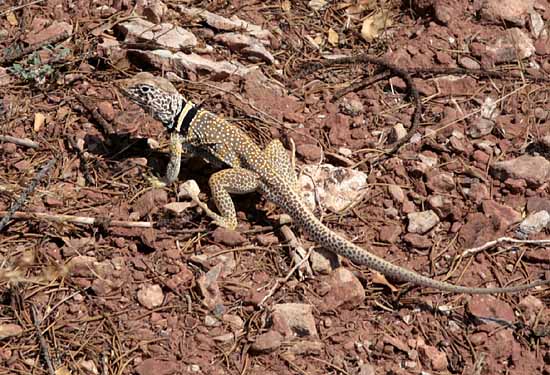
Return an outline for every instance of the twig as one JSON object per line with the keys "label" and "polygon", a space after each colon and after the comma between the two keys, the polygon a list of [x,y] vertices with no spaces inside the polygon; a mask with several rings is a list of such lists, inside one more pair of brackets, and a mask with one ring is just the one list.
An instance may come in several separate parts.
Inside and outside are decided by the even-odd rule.
{"label": "twig", "polygon": [[349,93],[354,92],[360,90],[377,82],[389,78],[392,74],[388,72],[383,72],[372,76],[360,81],[345,88],[340,90],[334,94],[334,100],[337,100]]}
{"label": "twig", "polygon": [[[56,214],[52,214],[40,212],[14,212],[10,218],[28,220],[40,220],[51,221],[61,223],[69,223],[89,225],[95,225],[105,227],[114,226],[132,228],[152,228],[154,224],[153,222],[134,221],[128,221],[110,220],[107,218],[99,218],[79,216]],[[0,215],[4,215],[10,212],[8,211],[0,211]]]}
{"label": "twig", "polygon": [[[407,84],[408,93],[411,98],[415,108],[411,120],[411,125],[406,135],[402,138],[396,141],[392,146],[393,147],[384,154],[386,158],[398,151],[400,147],[410,140],[416,131],[419,125],[420,116],[422,111],[422,106],[417,88],[412,79],[411,75],[405,70],[390,63],[383,59],[366,54],[361,54],[354,56],[327,60],[312,64],[302,72],[299,76],[311,73],[325,67],[337,65],[347,65],[361,63],[367,63],[381,66],[385,68],[395,75],[401,78]],[[374,78],[382,77],[379,75]]]}
{"label": "twig", "polygon": [[0,135],[0,142],[6,142],[13,143],[18,145],[27,147],[32,148],[39,148],[39,144],[27,138],[21,138],[5,135]]}
{"label": "twig", "polygon": [[31,309],[33,322],[35,327],[41,350],[42,355],[45,362],[46,362],[47,368],[49,375],[55,375],[55,370],[52,363],[49,353],[48,347],[46,342],[42,334],[40,327],[40,321],[38,317],[38,313],[34,304],[31,304]]}
{"label": "twig", "polygon": [[524,244],[550,244],[550,240],[526,240],[516,239],[509,237],[501,237],[491,241],[490,241],[478,247],[468,249],[462,252],[461,256],[463,257],[469,255],[471,255],[492,247],[499,243],[506,242]]}
{"label": "twig", "polygon": [[10,12],[14,12],[15,11],[26,7],[32,5],[37,4],[46,0],[36,0],[28,3],[16,6],[11,7],[4,11],[0,13],[0,16],[2,16]]}
{"label": "twig", "polygon": [[314,248],[313,246],[312,246],[307,253],[306,256],[291,269],[286,276],[282,281],[278,280],[276,281],[275,285],[274,285],[266,296],[264,296],[258,305],[260,307],[269,299],[282,284],[286,283],[291,276],[302,264],[308,260]]}
{"label": "twig", "polygon": [[284,225],[279,229],[287,241],[290,248],[292,258],[295,264],[300,263],[304,266],[299,268],[301,278],[302,277],[302,273],[308,276],[314,275],[308,263],[300,262],[305,257],[307,253],[298,240],[288,225]]}
{"label": "twig", "polygon": [[102,128],[105,135],[110,135],[115,133],[110,123],[106,121],[104,117],[100,113],[96,106],[92,105],[88,97],[78,94],[74,94],[78,100],[92,116]]}
{"label": "twig", "polygon": [[27,187],[21,194],[19,198],[13,203],[0,222],[0,233],[6,225],[11,219],[15,215],[16,211],[20,210],[27,198],[36,188],[39,183],[49,171],[53,166],[58,159],[54,157],[45,165],[42,168],[36,175],[31,182]]}
{"label": "twig", "polygon": [[3,56],[0,60],[0,65],[8,65],[15,61],[20,59],[25,56],[42,48],[45,46],[50,45],[56,44],[65,39],[69,38],[70,35],[66,32],[60,34],[47,39],[39,43],[34,44],[24,48],[14,53],[10,56]]}
{"label": "twig", "polygon": [[534,75],[527,71],[522,71],[522,75],[516,74],[510,74],[510,72],[500,71],[491,71],[483,69],[472,69],[456,67],[457,68],[445,67],[431,67],[427,68],[417,68],[405,69],[411,75],[423,75],[427,74],[442,75],[454,75],[458,74],[469,75],[476,75],[484,77],[503,79],[521,79],[525,77],[535,80],[549,81],[550,78],[542,75]]}
{"label": "twig", "polygon": [[70,136],[65,137],[69,143],[78,156],[80,163],[80,167],[82,170],[83,175],[86,181],[89,185],[94,185],[95,183],[94,179],[91,177],[87,163],[87,161],[82,151],[78,146],[74,139]]}

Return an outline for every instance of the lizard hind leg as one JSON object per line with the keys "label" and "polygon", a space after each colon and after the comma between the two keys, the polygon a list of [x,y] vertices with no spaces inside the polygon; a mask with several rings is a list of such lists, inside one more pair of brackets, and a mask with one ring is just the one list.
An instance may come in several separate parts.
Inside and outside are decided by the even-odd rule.
{"label": "lizard hind leg", "polygon": [[295,170],[294,159],[294,155],[290,158],[288,152],[279,140],[272,140],[266,147],[264,151],[266,158],[270,161],[273,168],[288,184],[297,193],[299,193],[298,180]]}
{"label": "lizard hind leg", "polygon": [[197,196],[191,198],[204,210],[206,214],[214,220],[214,223],[228,229],[235,229],[237,225],[236,211],[232,200],[229,194],[244,194],[253,192],[257,190],[260,184],[259,177],[255,172],[238,167],[227,169],[217,172],[210,177],[209,181],[212,197],[220,214],[214,212],[204,203],[199,200]]}

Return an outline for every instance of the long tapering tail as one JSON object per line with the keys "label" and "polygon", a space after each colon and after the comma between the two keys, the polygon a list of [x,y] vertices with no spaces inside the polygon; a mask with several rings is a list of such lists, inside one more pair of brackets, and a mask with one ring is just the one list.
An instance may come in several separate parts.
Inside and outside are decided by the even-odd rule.
{"label": "long tapering tail", "polygon": [[332,231],[317,219],[304,203],[300,196],[280,177],[272,174],[267,179],[267,186],[277,186],[276,190],[267,188],[266,196],[290,215],[295,222],[308,234],[313,241],[331,251],[347,258],[359,265],[364,265],[385,275],[398,280],[454,293],[479,294],[512,293],[522,291],[543,285],[550,285],[550,280],[542,280],[528,284],[516,286],[499,288],[481,288],[456,285],[426,277],[416,272],[393,264],[379,257],[356,245]]}

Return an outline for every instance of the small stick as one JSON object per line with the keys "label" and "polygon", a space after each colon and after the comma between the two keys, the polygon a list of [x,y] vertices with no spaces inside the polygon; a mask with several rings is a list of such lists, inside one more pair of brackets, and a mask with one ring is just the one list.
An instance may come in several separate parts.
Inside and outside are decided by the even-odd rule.
{"label": "small stick", "polygon": [[13,203],[5,215],[0,222],[0,233],[16,212],[21,209],[27,198],[36,188],[39,183],[49,171],[53,166],[58,159],[54,157],[45,165],[42,168],[36,175],[31,182],[22,193],[18,199]]}
{"label": "small stick", "polygon": [[282,284],[288,281],[288,280],[295,271],[302,266],[302,264],[306,262],[309,258],[314,248],[313,245],[309,250],[304,258],[292,268],[286,276],[282,281],[277,280],[275,284],[266,296],[264,296],[258,305],[260,307],[269,299]]}
{"label": "small stick", "polygon": [[[414,107],[414,111],[411,117],[411,124],[405,136],[394,143],[389,150],[387,150],[384,156],[386,158],[396,153],[404,144],[408,142],[417,131],[422,111],[422,105],[417,88],[411,76],[407,70],[399,67],[383,59],[369,55],[365,53],[348,57],[326,60],[312,64],[304,69],[298,76],[299,77],[312,73],[322,68],[326,68],[336,65],[346,65],[362,63],[365,64],[372,64],[380,66],[390,71],[394,75],[399,77],[406,83],[408,91],[408,95]],[[382,77],[380,74],[374,77],[376,78]]]}
{"label": "small stick", "polygon": [[503,242],[517,243],[522,244],[550,244],[550,240],[526,240],[516,239],[509,237],[501,237],[494,240],[488,242],[478,247],[468,249],[462,252],[461,256],[471,255],[479,252]]}
{"label": "small stick", "polygon": [[0,135],[0,142],[7,142],[16,144],[22,146],[32,148],[39,148],[39,144],[27,138],[21,138],[5,135]]}
{"label": "small stick", "polygon": [[86,181],[89,185],[94,185],[95,183],[94,179],[91,177],[87,163],[87,161],[82,151],[78,146],[75,141],[72,137],[68,136],[66,138],[70,145],[76,153],[78,157],[80,162],[80,166],[82,170],[83,175]]}
{"label": "small stick", "polygon": [[[56,214],[52,214],[40,212],[14,212],[10,218],[28,220],[40,220],[51,221],[61,223],[69,223],[89,225],[106,226],[104,227],[114,226],[132,228],[152,228],[154,223],[150,222],[136,221],[128,221],[110,220],[107,218],[99,218],[79,216]],[[0,215],[6,215],[10,211],[0,211]]]}
{"label": "small stick", "polygon": [[295,264],[299,263],[304,265],[299,269],[301,277],[303,273],[308,276],[314,275],[308,263],[300,262],[305,257],[307,253],[305,249],[301,245],[295,235],[292,231],[288,225],[284,225],[279,229],[287,241]]}
{"label": "small stick", "polygon": [[33,322],[35,327],[41,350],[42,355],[45,362],[46,362],[47,368],[49,375],[55,375],[56,373],[51,360],[49,353],[48,347],[46,341],[43,336],[40,327],[40,323],[37,310],[33,303],[31,305],[31,309]]}
{"label": "small stick", "polygon": [[15,53],[10,56],[5,56],[0,59],[0,65],[8,65],[15,61],[20,59],[25,56],[38,50],[47,45],[51,45],[56,44],[61,41],[65,39],[69,38],[69,35],[66,31],[60,34],[47,39],[39,43],[28,46]]}

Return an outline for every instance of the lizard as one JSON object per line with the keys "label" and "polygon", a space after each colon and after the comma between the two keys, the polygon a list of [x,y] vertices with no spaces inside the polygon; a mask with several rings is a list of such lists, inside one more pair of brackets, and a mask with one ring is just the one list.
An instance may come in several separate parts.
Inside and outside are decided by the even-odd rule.
{"label": "lizard", "polygon": [[162,187],[173,183],[178,179],[183,154],[194,154],[216,164],[228,167],[212,174],[209,180],[211,195],[219,213],[215,212],[199,199],[198,192],[190,193],[192,199],[217,225],[234,230],[237,225],[236,211],[230,194],[242,194],[259,192],[288,214],[292,219],[314,242],[330,251],[347,258],[357,265],[364,265],[388,277],[413,284],[449,292],[471,294],[513,293],[543,285],[550,285],[550,280],[541,280],[528,284],[500,288],[468,287],[437,280],[392,263],[354,244],[325,226],[304,203],[299,191],[294,165],[287,151],[279,140],[272,140],[263,150],[241,129],[206,109],[200,108],[181,94],[169,80],[142,71],[131,78],[119,80],[117,86],[123,94],[164,125],[170,136],[170,158],[165,176],[159,181]]}

